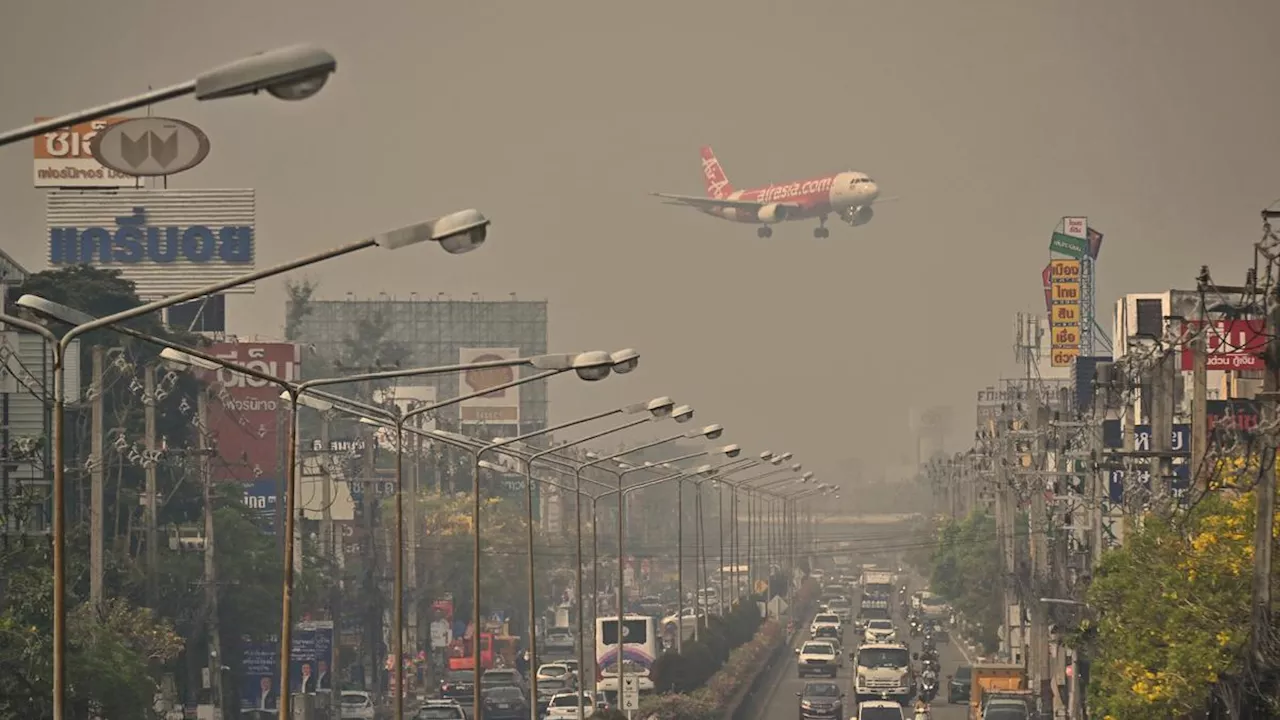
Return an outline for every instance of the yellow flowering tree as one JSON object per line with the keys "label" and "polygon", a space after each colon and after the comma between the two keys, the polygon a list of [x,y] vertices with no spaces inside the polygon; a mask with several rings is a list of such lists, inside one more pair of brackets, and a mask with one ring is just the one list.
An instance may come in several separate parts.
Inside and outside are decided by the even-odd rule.
{"label": "yellow flowering tree", "polygon": [[1096,613],[1089,695],[1096,716],[1128,720],[1165,719],[1203,710],[1221,682],[1239,669],[1249,629],[1254,495],[1250,493],[1227,492],[1206,496],[1193,509],[1170,520],[1147,516],[1140,527],[1127,532],[1124,546],[1104,554],[1089,591],[1089,603]]}

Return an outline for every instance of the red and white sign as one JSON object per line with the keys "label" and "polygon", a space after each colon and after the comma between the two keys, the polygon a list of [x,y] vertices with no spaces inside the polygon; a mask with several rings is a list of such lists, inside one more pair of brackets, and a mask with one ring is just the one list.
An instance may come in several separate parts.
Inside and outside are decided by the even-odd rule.
{"label": "red and white sign", "polygon": [[[1223,320],[1211,322],[1205,331],[1208,353],[1208,370],[1230,371],[1263,370],[1265,366],[1263,356],[1267,343],[1264,319],[1249,319]],[[1183,371],[1193,371],[1195,357],[1189,340],[1183,347],[1180,364]],[[1199,326],[1199,321],[1188,321],[1184,327],[1184,334],[1189,335]]]}
{"label": "red and white sign", "polygon": [[[222,401],[210,403],[209,429],[218,452],[212,471],[213,480],[247,482],[259,478],[282,478],[283,445],[287,440],[287,419],[279,385],[224,369],[205,373],[205,380],[214,384],[214,391]],[[300,347],[290,343],[246,343],[224,342],[212,345],[208,353],[270,376],[294,382],[300,378]]]}
{"label": "red and white sign", "polygon": [[[127,117],[108,117],[55,130],[34,138],[34,186],[57,188],[102,188],[135,187],[139,184],[137,178],[107,168],[95,159],[91,150],[91,143],[99,134],[113,125],[132,119]],[[38,116],[37,122],[49,119]]]}
{"label": "red and white sign", "polygon": [[1063,233],[1068,236],[1083,239],[1087,238],[1088,220],[1084,217],[1063,217]]}

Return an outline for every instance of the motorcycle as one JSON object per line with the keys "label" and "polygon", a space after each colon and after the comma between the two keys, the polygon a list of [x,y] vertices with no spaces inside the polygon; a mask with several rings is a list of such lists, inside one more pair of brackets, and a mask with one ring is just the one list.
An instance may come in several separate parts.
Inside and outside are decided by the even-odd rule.
{"label": "motorcycle", "polygon": [[938,691],[938,686],[936,676],[932,677],[926,677],[922,678],[920,688],[920,697],[926,703],[931,703],[936,696]]}
{"label": "motorcycle", "polygon": [[918,619],[912,618],[909,623],[910,631],[910,635],[913,637],[919,637],[923,631],[921,624]]}

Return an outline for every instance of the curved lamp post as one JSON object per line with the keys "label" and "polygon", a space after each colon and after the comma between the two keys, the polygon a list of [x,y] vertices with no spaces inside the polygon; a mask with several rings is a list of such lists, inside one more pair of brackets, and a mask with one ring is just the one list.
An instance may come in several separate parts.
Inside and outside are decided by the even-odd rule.
{"label": "curved lamp post", "polygon": [[258,93],[264,90],[278,99],[287,100],[306,99],[319,92],[336,68],[336,59],[322,48],[305,45],[297,45],[253,55],[208,71],[195,79],[29,125],[0,134],[0,147],[67,127],[187,95],[194,95],[197,100],[210,100]]}

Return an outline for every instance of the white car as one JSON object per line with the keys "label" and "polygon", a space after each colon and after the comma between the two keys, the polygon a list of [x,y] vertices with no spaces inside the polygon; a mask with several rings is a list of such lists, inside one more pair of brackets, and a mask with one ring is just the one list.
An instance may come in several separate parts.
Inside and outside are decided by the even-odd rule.
{"label": "white car", "polygon": [[903,707],[896,702],[875,700],[861,703],[858,707],[858,713],[855,720],[906,720]]}
{"label": "white car", "polygon": [[541,665],[536,672],[536,676],[539,681],[548,680],[563,680],[567,681],[574,678],[575,674],[569,665],[563,662],[552,662]]}
{"label": "white car", "polygon": [[891,642],[896,639],[896,628],[891,620],[875,619],[867,621],[864,631],[864,642],[873,644],[878,643]]}
{"label": "white car", "polygon": [[376,707],[369,693],[361,691],[342,691],[340,697],[341,707],[340,714],[341,720],[373,720],[376,716]]}
{"label": "white car", "polygon": [[591,717],[596,711],[598,703],[589,691],[580,693],[561,693],[552,697],[547,707],[545,720],[575,720],[578,716],[578,707],[576,703],[580,700],[582,707],[583,717]]}
{"label": "white car", "polygon": [[834,625],[842,628],[842,623],[838,614],[827,612],[822,612],[814,616],[810,626],[810,634],[812,635],[815,629],[821,625]]}
{"label": "white car", "polygon": [[840,653],[833,644],[827,641],[812,641],[806,641],[797,651],[797,677],[802,678],[812,675],[824,675],[834,679],[838,673]]}
{"label": "white car", "polygon": [[428,699],[412,717],[412,720],[466,720],[466,712],[459,702],[453,700]]}

